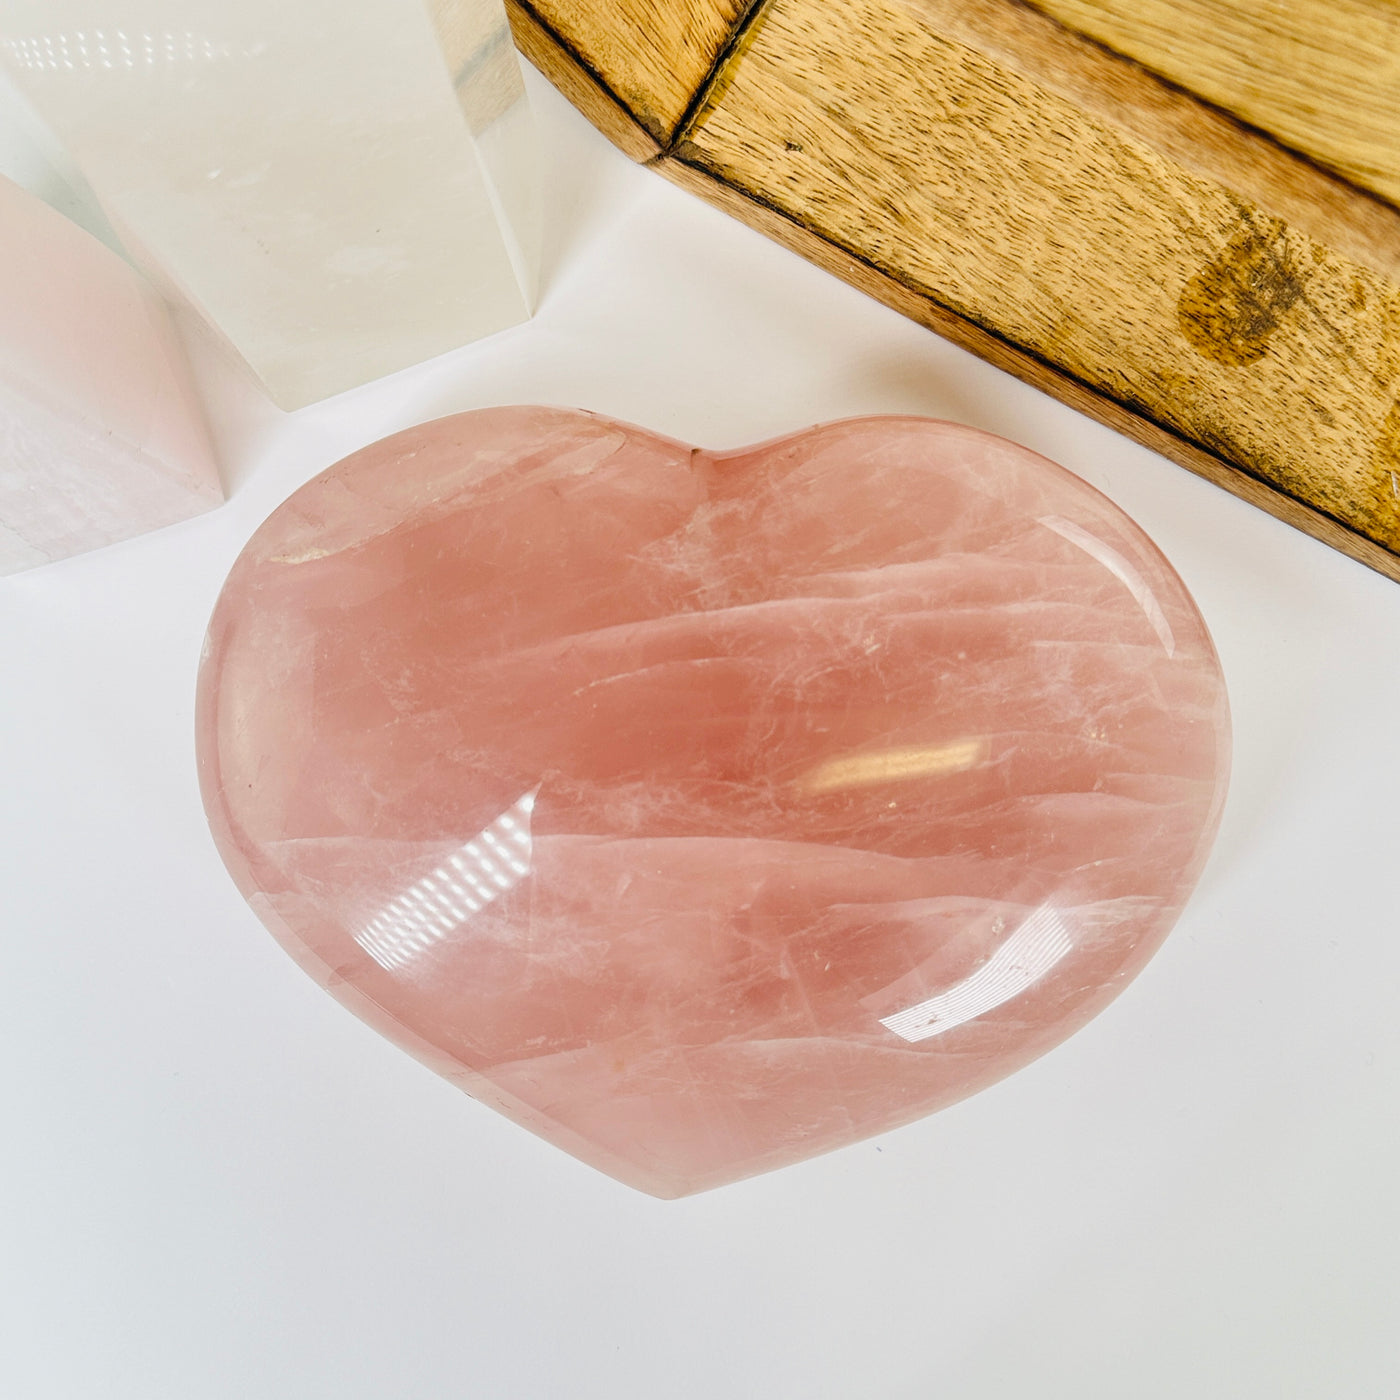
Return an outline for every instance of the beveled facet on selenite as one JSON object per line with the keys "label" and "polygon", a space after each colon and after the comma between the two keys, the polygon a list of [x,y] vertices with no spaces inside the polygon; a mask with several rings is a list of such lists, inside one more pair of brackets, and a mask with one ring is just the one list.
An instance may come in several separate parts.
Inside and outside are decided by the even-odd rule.
{"label": "beveled facet on selenite", "polygon": [[253,369],[279,404],[292,409],[421,361],[526,319],[533,298],[538,242],[537,143],[501,0],[358,0],[353,9],[325,0],[0,0],[0,59],[35,107],[65,141],[132,255],[165,291],[194,308]]}
{"label": "beveled facet on selenite", "polygon": [[1209,636],[1183,584],[1144,534],[1096,490],[1037,455],[974,429],[912,418],[855,419],[737,452],[702,452],[619,422],[566,410],[511,407],[446,418],[365,448],[302,488],[262,526],[233,568],[213,617],[197,697],[200,774],[215,839],[240,888],[270,929],[332,994],[469,1092],[613,1176],[659,1196],[682,1195],[801,1159],[919,1117],[1004,1077],[1083,1026],[1143,966],[1176,918],[1204,863],[1220,814],[1228,763],[1227,697]]}
{"label": "beveled facet on selenite", "polygon": [[0,177],[0,574],[7,574],[105,545],[194,515],[222,502],[222,488],[181,345],[162,301],[131,267],[86,232],[4,177]]}

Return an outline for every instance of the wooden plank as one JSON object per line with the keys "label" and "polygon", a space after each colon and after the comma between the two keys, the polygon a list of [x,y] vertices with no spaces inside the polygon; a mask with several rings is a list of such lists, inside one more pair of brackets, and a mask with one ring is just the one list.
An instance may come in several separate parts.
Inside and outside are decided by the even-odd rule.
{"label": "wooden plank", "polygon": [[1393,0],[1271,0],[1267,5],[1230,0],[1029,0],[1037,8],[1235,114],[1360,185],[1400,204],[1400,6]]}
{"label": "wooden plank", "polygon": [[1327,185],[1318,172],[1258,165],[1245,137],[1121,61],[1007,0],[771,0],[739,58],[729,66],[674,155],[761,201],[910,287],[1112,399],[1391,550],[1400,549],[1400,464],[1395,453],[1400,345],[1400,288],[1395,279],[1400,217],[1383,205],[1368,207],[1369,229],[1390,226],[1389,238],[1362,238],[1319,199],[1305,227],[1277,213]]}
{"label": "wooden plank", "polygon": [[[735,21],[712,72],[695,88],[680,130],[661,129],[656,169],[918,320],[1381,571],[1400,575],[1400,213],[1015,0],[768,0]],[[615,96],[622,83],[610,57],[558,47],[553,64],[591,73],[597,90]],[[559,5],[617,19],[607,0],[551,0]]]}
{"label": "wooden plank", "polygon": [[536,24],[554,35],[555,42],[659,144],[666,144],[689,108],[693,97],[707,80],[752,0],[584,0],[531,0],[515,9],[527,11]]}

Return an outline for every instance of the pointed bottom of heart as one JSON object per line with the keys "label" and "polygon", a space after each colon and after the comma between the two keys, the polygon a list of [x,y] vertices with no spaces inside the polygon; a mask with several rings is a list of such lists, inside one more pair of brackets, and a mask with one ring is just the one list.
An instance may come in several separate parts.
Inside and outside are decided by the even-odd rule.
{"label": "pointed bottom of heart", "polygon": [[1230,738],[1223,682],[1207,632],[1182,583],[1139,529],[1101,495],[1041,457],[975,430],[917,419],[858,419],[734,453],[708,454],[614,421],[560,409],[498,409],[441,420],[364,449],[301,489],[257,532],[230,575],[212,621],[199,692],[200,779],[219,850],[254,909],[310,974],[374,1026],[474,1096],[584,1161],[657,1197],[683,1196],[855,1142],[957,1101],[1028,1063],[1091,1019],[1149,959],[1181,909],[1207,856],[1222,804]]}

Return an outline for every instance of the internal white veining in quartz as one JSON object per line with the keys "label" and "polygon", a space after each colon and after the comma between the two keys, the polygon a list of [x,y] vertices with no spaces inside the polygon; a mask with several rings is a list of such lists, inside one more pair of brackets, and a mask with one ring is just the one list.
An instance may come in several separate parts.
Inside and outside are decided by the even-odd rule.
{"label": "internal white veining in quartz", "polygon": [[443,420],[369,448],[318,478],[272,516],[235,566],[215,616],[199,694],[202,779],[216,839],[243,890],[304,965],[373,1022],[476,1094],[583,1158],[656,1195],[679,1195],[796,1160],[917,1117],[1005,1076],[1083,1025],[1145,963],[1176,916],[1203,864],[1221,807],[1229,744],[1224,689],[1209,638],[1183,586],[1141,532],[1097,492],[1032,453],[970,429],[913,419],[859,419],[732,454],[705,454],[612,421],[560,410],[500,409]]}

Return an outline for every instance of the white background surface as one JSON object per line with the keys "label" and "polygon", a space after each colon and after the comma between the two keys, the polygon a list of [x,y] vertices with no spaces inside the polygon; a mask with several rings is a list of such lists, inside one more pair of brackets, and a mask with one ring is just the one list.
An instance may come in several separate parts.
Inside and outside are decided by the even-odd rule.
{"label": "white background surface", "polygon": [[[7,1400],[555,1400],[763,1397],[767,1400],[1175,1400],[1179,1397],[1395,1397],[1400,1389],[1400,588],[944,343],[626,161],[541,82],[531,86],[552,151],[546,295],[534,323],[289,418],[225,377],[210,386],[232,499],[211,516],[0,584],[0,1393]],[[218,860],[202,816],[192,755],[192,692],[203,629],[224,575],[251,531],[292,489],[349,451],[408,424],[473,406],[534,401],[589,407],[719,449],[856,413],[911,412],[956,418],[1014,438],[1068,465],[1135,515],[1175,563],[1214,630],[1233,698],[1237,761],[1223,831],[1201,886],[1160,955],[1109,1011],[1049,1057],[968,1102],[886,1137],[711,1194],[663,1204],[613,1183],[474,1103],[380,1039],[307,980],[245,907]]]}

